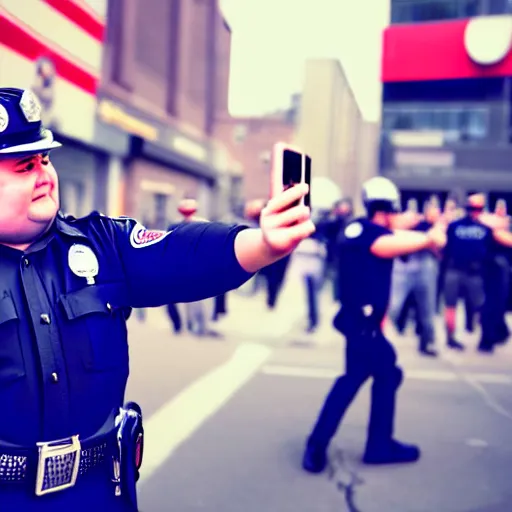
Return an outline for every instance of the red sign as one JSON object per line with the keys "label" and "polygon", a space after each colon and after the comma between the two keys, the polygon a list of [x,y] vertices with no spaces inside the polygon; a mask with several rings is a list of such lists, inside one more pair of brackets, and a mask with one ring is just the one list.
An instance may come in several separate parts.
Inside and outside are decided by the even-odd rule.
{"label": "red sign", "polygon": [[[432,80],[512,76],[512,36],[506,24],[511,22],[510,17],[486,17],[481,18],[403,25],[392,25],[385,30],[383,35],[382,82],[428,81]],[[488,23],[499,23],[500,35],[493,47],[489,47],[489,33],[495,33]],[[477,58],[480,54],[486,58],[484,64],[482,58]]]}

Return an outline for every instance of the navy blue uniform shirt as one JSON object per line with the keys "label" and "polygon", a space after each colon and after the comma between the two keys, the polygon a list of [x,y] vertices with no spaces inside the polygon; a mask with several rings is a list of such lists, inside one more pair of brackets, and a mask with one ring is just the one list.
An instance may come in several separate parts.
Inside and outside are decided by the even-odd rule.
{"label": "navy blue uniform shirt", "polygon": [[452,268],[463,271],[470,271],[480,272],[488,260],[490,256],[494,242],[492,231],[490,228],[473,219],[469,216],[466,216],[461,219],[453,222],[448,226],[447,233],[447,244],[445,250],[445,255],[448,268]]}
{"label": "navy blue uniform shirt", "polygon": [[[2,409],[0,440],[29,447],[40,441],[54,440],[77,434],[83,439],[92,435],[102,426],[113,409],[122,406],[129,370],[127,335],[125,314],[132,307],[148,307],[199,300],[218,295],[238,287],[252,276],[239,266],[234,251],[234,238],[243,227],[201,222],[183,225],[168,233],[149,231],[132,219],[113,219],[94,213],[84,218],[75,219],[58,216],[50,232],[24,252],[0,245],[0,402]],[[98,271],[93,284],[79,273],[93,267],[90,257],[93,253],[97,259]]]}
{"label": "navy blue uniform shirt", "polygon": [[375,224],[366,218],[358,218],[347,225],[339,241],[339,273],[340,301],[343,308],[351,309],[371,305],[376,319],[382,319],[387,310],[391,286],[391,279],[393,259],[380,258],[372,254],[370,249],[374,242],[381,236],[391,234],[389,229]]}

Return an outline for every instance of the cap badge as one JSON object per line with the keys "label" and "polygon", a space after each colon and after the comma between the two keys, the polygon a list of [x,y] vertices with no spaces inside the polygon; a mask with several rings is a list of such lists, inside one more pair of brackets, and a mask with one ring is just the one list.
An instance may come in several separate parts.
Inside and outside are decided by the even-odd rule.
{"label": "cap badge", "polygon": [[25,90],[21,98],[20,102],[20,106],[25,117],[28,122],[37,122],[41,121],[41,106],[38,99],[34,93],[29,90]]}
{"label": "cap badge", "polygon": [[0,133],[4,132],[7,128],[9,123],[9,116],[7,111],[3,105],[0,105]]}

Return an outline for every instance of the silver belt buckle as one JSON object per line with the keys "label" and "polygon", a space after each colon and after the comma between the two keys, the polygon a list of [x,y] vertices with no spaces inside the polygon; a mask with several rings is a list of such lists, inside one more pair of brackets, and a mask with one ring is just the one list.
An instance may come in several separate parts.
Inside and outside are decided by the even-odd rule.
{"label": "silver belt buckle", "polygon": [[48,442],[43,442],[37,443],[39,451],[36,481],[36,495],[40,496],[60,491],[74,486],[77,480],[80,462],[81,452],[81,446],[78,435],[69,438]]}

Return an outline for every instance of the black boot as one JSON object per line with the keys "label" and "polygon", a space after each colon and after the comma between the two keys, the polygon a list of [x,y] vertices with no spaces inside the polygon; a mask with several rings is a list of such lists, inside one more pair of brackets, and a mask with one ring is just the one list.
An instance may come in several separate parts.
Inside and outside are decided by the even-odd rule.
{"label": "black boot", "polygon": [[305,450],[303,457],[302,464],[303,469],[308,472],[313,473],[319,473],[323,472],[327,465],[327,452],[325,448],[312,445],[313,444],[308,443]]}
{"label": "black boot", "polygon": [[401,443],[392,439],[383,444],[368,444],[362,461],[366,464],[384,464],[407,463],[411,463],[417,461],[421,454],[418,446]]}
{"label": "black boot", "polygon": [[454,333],[447,332],[447,344],[448,348],[455,350],[461,351],[465,351],[465,346],[461,343],[454,339],[453,334]]}
{"label": "black boot", "polygon": [[419,351],[422,355],[430,357],[437,357],[438,355],[437,351],[435,349],[428,346],[422,346],[424,347],[420,347]]}

